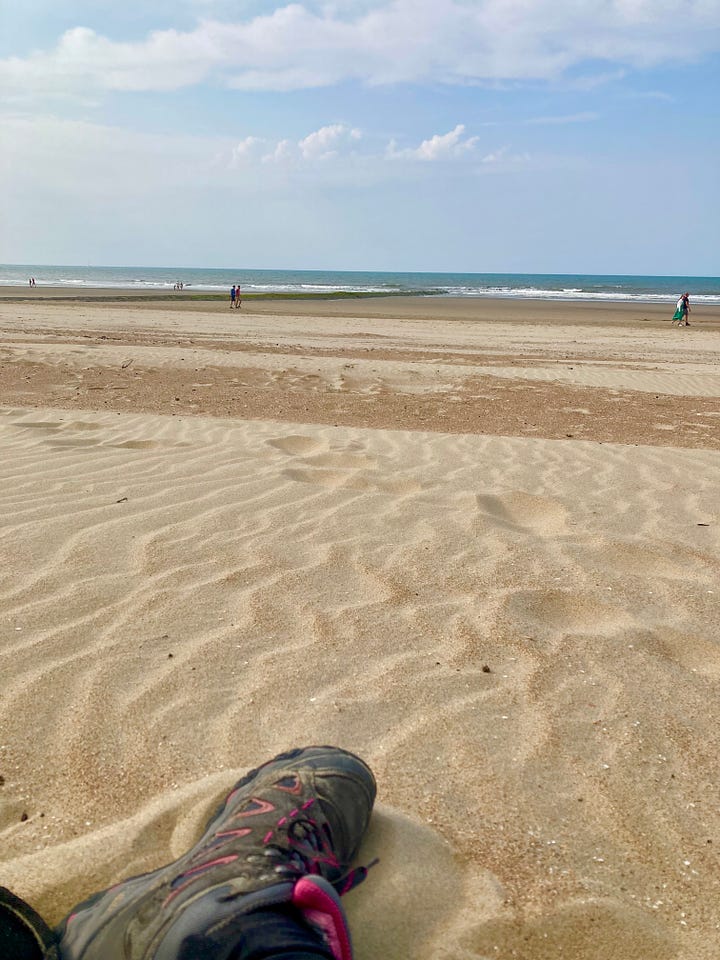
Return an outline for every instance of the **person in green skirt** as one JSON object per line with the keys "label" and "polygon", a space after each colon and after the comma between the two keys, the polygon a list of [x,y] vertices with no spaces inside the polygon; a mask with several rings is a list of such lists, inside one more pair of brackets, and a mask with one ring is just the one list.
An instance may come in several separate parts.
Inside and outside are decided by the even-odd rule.
{"label": "person in green skirt", "polygon": [[690,311],[689,300],[689,292],[686,292],[678,299],[675,312],[672,319],[672,323],[677,321],[679,326],[684,325],[689,325],[688,316]]}

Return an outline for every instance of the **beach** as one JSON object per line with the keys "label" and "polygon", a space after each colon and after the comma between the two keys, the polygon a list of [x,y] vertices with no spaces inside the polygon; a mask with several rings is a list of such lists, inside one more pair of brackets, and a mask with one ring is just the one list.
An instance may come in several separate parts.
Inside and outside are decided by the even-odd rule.
{"label": "beach", "polygon": [[0,883],[26,898],[52,923],[91,892],[179,856],[196,839],[219,798],[249,769],[290,746],[330,742],[361,754],[378,777],[378,805],[358,862],[380,861],[345,901],[359,959],[711,960],[719,950],[718,682],[720,678],[720,306],[694,307],[689,328],[671,327],[667,305],[425,297],[245,302],[242,310],[184,297],[112,300],[108,293],[4,288],[0,293],[0,497],[4,559],[0,592],[3,694],[0,704]]}

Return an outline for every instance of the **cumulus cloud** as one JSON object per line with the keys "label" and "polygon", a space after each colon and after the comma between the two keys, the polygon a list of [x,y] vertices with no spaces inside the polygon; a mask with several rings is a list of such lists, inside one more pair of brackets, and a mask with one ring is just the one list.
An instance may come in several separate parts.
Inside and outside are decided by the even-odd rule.
{"label": "cumulus cloud", "polygon": [[326,86],[354,79],[371,85],[404,82],[475,83],[504,80],[551,79],[585,63],[642,68],[673,60],[685,61],[720,51],[720,0],[527,0],[396,0],[315,6],[308,1],[278,6],[269,12],[235,22],[203,19],[191,30],[160,29],[138,42],[115,41],[81,25],[65,33],[53,49],[0,61],[0,83],[7,95],[113,90],[171,90],[211,81],[246,90],[286,90]]}
{"label": "cumulus cloud", "polygon": [[459,123],[454,129],[444,134],[437,134],[425,140],[416,148],[398,149],[395,141],[391,141],[388,148],[388,155],[395,159],[413,159],[423,161],[439,161],[453,159],[471,154],[474,150],[479,138],[475,136],[464,139],[465,126]]}
{"label": "cumulus cloud", "polygon": [[248,136],[234,146],[231,153],[231,165],[236,166],[243,163],[260,161],[264,163],[312,163],[328,161],[336,158],[353,146],[353,142],[360,140],[362,135],[359,130],[342,123],[336,123],[321,127],[295,142],[285,138],[278,140]]}
{"label": "cumulus cloud", "polygon": [[[408,163],[457,162],[463,160],[476,160],[487,163],[487,156],[482,156],[477,150],[479,136],[466,136],[465,124],[458,124],[447,133],[437,133],[421,141],[418,146],[401,148],[393,138],[384,149],[375,137],[363,147],[363,135],[360,130],[343,123],[334,123],[319,128],[296,141],[286,139],[274,140],[252,136],[245,137],[231,149],[230,167],[260,163],[284,164],[289,167],[310,167],[340,159],[344,162],[352,158],[361,163],[378,165],[391,160],[397,167],[399,160]],[[502,150],[488,156],[500,160]]]}
{"label": "cumulus cloud", "polygon": [[376,137],[365,137],[361,131],[346,124],[337,123],[324,126],[293,142],[286,138],[278,140],[249,136],[235,144],[229,152],[228,168],[258,169],[272,167],[284,174],[327,177],[331,175],[337,179],[359,182],[393,179],[407,175],[423,176],[423,169],[431,177],[431,166],[450,163],[463,166],[468,171],[486,172],[490,169],[498,170],[516,168],[532,160],[527,153],[513,153],[507,145],[484,151],[479,149],[479,136],[467,136],[465,124],[458,124],[446,133],[437,133],[421,141],[417,146],[399,147],[395,138],[384,146]]}
{"label": "cumulus cloud", "polygon": [[[458,164],[461,175],[469,176],[512,169],[528,159],[511,154],[507,148],[479,150],[475,138],[466,136],[462,123],[448,134],[429,136],[417,147],[390,154],[383,139],[341,123],[329,124],[298,138],[271,138],[249,135],[236,142],[225,136],[197,136],[180,133],[142,133],[124,127],[55,118],[36,114],[17,115],[3,113],[0,122],[12,149],[0,152],[0,174],[9,195],[32,196],[37,190],[76,200],[83,206],[89,202],[106,203],[117,197],[144,203],[170,197],[174,199],[237,190],[250,194],[300,184],[309,188],[330,183],[359,189],[410,177],[429,182],[436,176],[445,177],[447,163]],[[422,148],[426,156],[424,163],[419,153]]]}
{"label": "cumulus cloud", "polygon": [[322,159],[331,158],[337,155],[336,146],[347,139],[358,140],[361,136],[360,131],[356,129],[350,129],[343,124],[335,124],[333,125],[325,126],[310,134],[299,142],[300,152],[304,159]]}
{"label": "cumulus cloud", "polygon": [[265,142],[263,139],[250,135],[239,142],[233,147],[232,154],[233,162],[237,163],[255,157],[262,148]]}

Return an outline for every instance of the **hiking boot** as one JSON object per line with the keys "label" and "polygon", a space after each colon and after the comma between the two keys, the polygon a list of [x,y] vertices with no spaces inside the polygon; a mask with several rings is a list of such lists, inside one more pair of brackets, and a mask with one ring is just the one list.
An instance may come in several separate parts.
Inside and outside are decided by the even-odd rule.
{"label": "hiking boot", "polygon": [[176,960],[185,944],[206,937],[223,944],[242,933],[243,918],[263,909],[291,908],[318,933],[334,960],[352,960],[349,933],[339,897],[365,878],[366,868],[349,869],[368,824],[376,790],[373,774],[361,759],[338,748],[326,746],[297,749],[280,755],[241,778],[208,823],[203,836],[185,855],[165,867],[124,881],[78,905],[57,929],[61,960]]}

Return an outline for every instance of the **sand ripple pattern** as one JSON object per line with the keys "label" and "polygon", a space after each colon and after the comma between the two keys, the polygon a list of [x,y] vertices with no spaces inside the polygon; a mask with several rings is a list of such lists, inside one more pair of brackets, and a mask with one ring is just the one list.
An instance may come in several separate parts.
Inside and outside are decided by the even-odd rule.
{"label": "sand ripple pattern", "polygon": [[365,886],[348,898],[360,958],[459,958],[702,958],[717,955],[716,911],[687,907],[694,888],[717,887],[717,796],[720,558],[720,454],[701,451],[159,417],[0,410],[0,661],[4,689],[0,709],[0,881],[32,899],[52,920],[93,889],[178,855],[193,838],[219,793],[246,769],[291,744],[332,741],[366,755],[379,778],[381,806],[363,853],[383,857]]}

